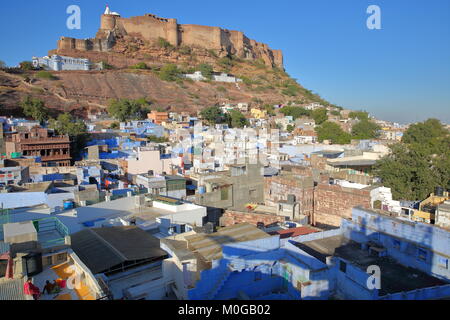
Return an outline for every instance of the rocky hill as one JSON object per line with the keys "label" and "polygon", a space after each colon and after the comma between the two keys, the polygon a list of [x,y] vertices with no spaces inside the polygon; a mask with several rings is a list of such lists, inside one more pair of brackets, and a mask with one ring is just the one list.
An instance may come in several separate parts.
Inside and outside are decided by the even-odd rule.
{"label": "rocky hill", "polygon": [[[52,72],[53,79],[39,78],[39,71],[30,71],[19,74],[0,73],[0,115],[21,114],[18,104],[22,98],[28,95],[37,97],[45,101],[48,107],[57,112],[71,112],[79,116],[85,116],[90,112],[95,112],[106,108],[110,99],[127,98],[131,99],[146,98],[153,102],[153,107],[160,107],[173,111],[188,111],[193,113],[204,108],[215,104],[244,102],[257,106],[264,104],[282,104],[291,101],[301,104],[322,100],[299,85],[281,69],[268,67],[259,61],[252,62],[235,58],[220,58],[204,49],[195,49],[183,52],[182,49],[145,47],[130,51],[135,43],[123,43],[112,53],[91,52],[93,61],[115,61],[115,69],[98,71],[70,71]],[[225,71],[242,78],[244,82],[237,84],[207,81],[203,82],[195,82],[181,78],[174,82],[160,80],[159,70],[169,63],[175,64],[184,72],[196,70],[200,63],[208,63],[213,66],[214,71]],[[129,68],[140,61],[148,65],[147,71]]]}
{"label": "rocky hill", "polygon": [[[96,38],[83,40],[67,38],[59,39],[57,49],[50,51],[49,55],[55,54],[79,58],[86,58],[95,63],[103,62],[107,69],[100,71],[70,71],[52,72],[45,77],[38,71],[27,71],[14,73],[0,72],[0,115],[21,115],[20,100],[29,95],[42,99],[55,114],[59,112],[70,112],[78,116],[86,117],[88,113],[94,113],[106,108],[110,100],[121,98],[136,99],[145,98],[153,103],[152,107],[175,111],[188,111],[193,114],[205,107],[226,103],[249,103],[253,106],[260,106],[264,104],[283,104],[294,102],[299,105],[314,102],[328,103],[301,86],[284,71],[281,50],[271,50],[268,46],[247,38],[241,32],[226,30],[220,28],[189,25],[178,25],[174,19],[165,19],[150,15],[126,19],[106,13],[102,15],[101,26]],[[206,65],[214,71],[232,74],[244,81],[238,84],[208,81],[198,82],[182,78],[181,75],[199,70]],[[176,68],[177,76],[169,81],[161,76],[161,70],[170,65]],[[150,29],[162,35],[154,39],[149,39],[145,31]]]}

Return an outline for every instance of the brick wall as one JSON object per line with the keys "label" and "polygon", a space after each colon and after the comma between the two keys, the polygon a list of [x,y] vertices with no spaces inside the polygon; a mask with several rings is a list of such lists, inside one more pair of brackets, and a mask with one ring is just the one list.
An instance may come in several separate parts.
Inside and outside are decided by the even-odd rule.
{"label": "brick wall", "polygon": [[356,206],[362,206],[365,208],[371,208],[371,203],[370,190],[347,188],[336,185],[319,184],[315,189],[314,200],[315,200],[314,217],[315,223],[319,223],[334,226],[340,226],[341,218],[351,218],[352,212],[352,208]]}
{"label": "brick wall", "polygon": [[264,190],[265,198],[265,203],[270,206],[276,206],[280,200],[287,200],[287,196],[290,194],[295,195],[296,201],[300,203],[300,210],[301,214],[309,216],[313,211],[313,195],[314,185],[312,177],[303,177],[299,176],[287,178],[283,176],[279,176],[277,177],[265,178],[265,186]]}
{"label": "brick wall", "polygon": [[261,214],[241,212],[235,211],[227,210],[221,218],[220,221],[220,225],[224,227],[231,226],[236,224],[245,223],[249,223],[253,225],[257,226],[258,223],[264,223],[265,226],[269,226],[276,223],[282,223],[286,220],[284,217],[265,214]]}

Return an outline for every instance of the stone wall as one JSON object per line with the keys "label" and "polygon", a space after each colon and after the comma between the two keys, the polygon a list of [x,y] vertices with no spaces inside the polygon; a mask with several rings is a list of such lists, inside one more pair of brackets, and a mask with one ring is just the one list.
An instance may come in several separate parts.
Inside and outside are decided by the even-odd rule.
{"label": "stone wall", "polygon": [[232,225],[244,223],[249,223],[256,226],[260,223],[264,223],[264,226],[269,226],[278,223],[282,223],[285,221],[285,217],[279,216],[264,214],[249,213],[227,210],[223,215],[220,220],[220,225],[224,227],[232,226]]}

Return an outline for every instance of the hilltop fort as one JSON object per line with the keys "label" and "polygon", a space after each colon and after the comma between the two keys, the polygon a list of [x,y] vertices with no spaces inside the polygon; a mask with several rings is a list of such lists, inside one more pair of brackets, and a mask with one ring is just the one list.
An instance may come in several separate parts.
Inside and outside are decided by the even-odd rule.
{"label": "hilltop fort", "polygon": [[248,38],[241,32],[214,27],[188,24],[178,24],[176,19],[161,18],[151,14],[123,19],[120,14],[113,12],[107,7],[101,18],[101,26],[94,39],[76,39],[63,36],[58,42],[56,53],[61,54],[69,52],[110,52],[115,46],[119,39],[139,39],[145,42],[154,43],[162,38],[175,47],[185,46],[195,48],[201,48],[214,51],[219,56],[233,55],[246,60],[262,60],[266,66],[283,68],[283,55],[281,51],[270,49],[267,45]]}

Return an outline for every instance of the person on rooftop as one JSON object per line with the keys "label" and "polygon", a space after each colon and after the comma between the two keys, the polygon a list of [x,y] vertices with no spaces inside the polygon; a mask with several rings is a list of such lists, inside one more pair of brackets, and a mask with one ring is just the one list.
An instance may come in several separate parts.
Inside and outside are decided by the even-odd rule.
{"label": "person on rooftop", "polygon": [[49,282],[51,281],[47,280],[42,292],[43,292],[44,295],[46,291],[48,293],[46,294],[51,294],[53,292],[54,288],[54,284],[53,284]]}
{"label": "person on rooftop", "polygon": [[32,283],[32,279],[30,278],[28,278],[24,285],[24,294],[27,295],[32,296],[33,298],[33,300],[38,300],[40,296],[40,289]]}

